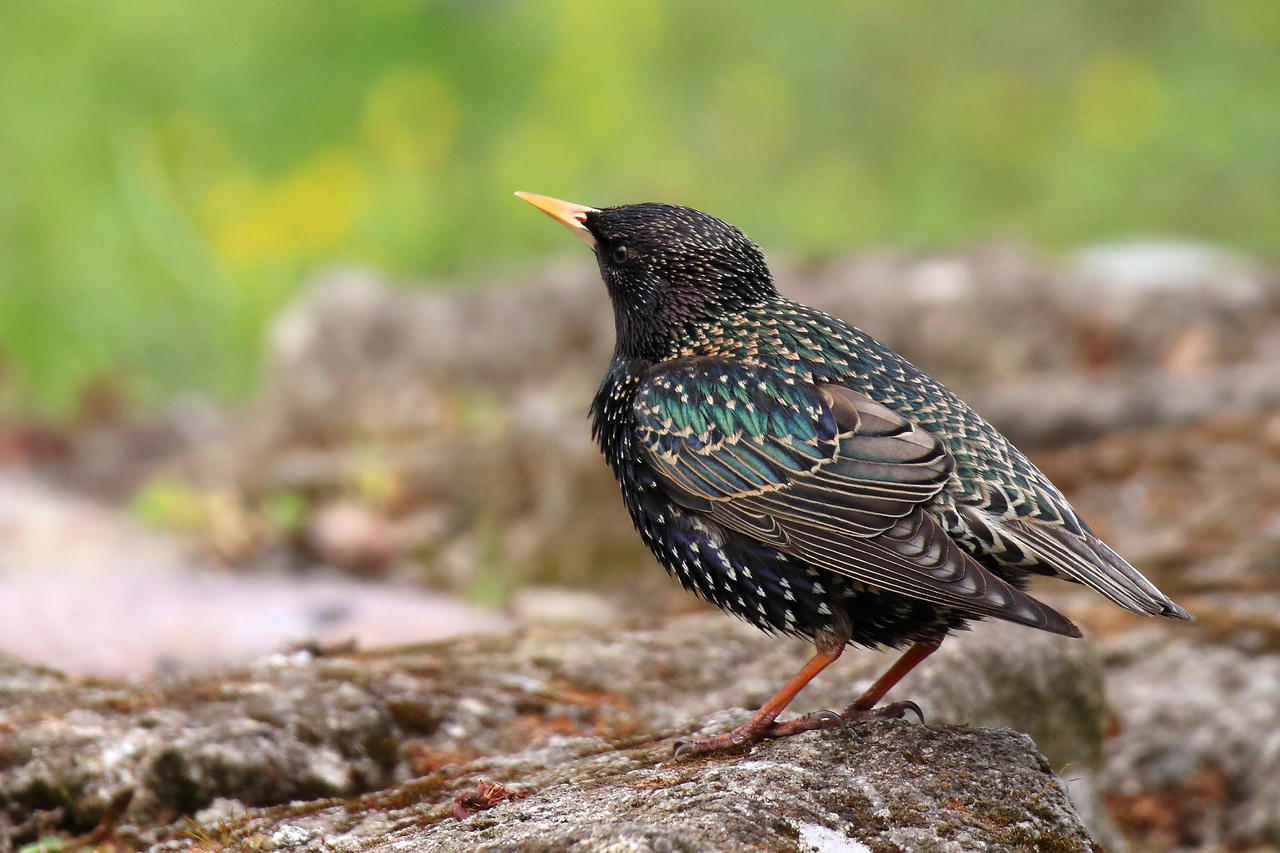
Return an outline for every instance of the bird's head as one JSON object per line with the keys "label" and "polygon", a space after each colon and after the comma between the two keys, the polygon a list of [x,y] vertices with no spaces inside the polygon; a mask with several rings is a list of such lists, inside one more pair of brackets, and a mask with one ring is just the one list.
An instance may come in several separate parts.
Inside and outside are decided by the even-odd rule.
{"label": "bird's head", "polygon": [[524,192],[515,194],[571,229],[595,251],[602,276],[614,305],[620,354],[658,361],[669,353],[673,343],[692,333],[697,325],[715,321],[731,313],[776,298],[777,294],[762,252],[738,228],[693,208],[657,203],[644,203],[599,209]]}

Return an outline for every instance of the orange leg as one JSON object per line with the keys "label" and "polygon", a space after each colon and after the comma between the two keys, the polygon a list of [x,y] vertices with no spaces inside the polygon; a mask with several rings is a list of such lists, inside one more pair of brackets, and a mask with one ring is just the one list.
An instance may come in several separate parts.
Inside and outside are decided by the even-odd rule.
{"label": "orange leg", "polygon": [[865,711],[874,708],[887,693],[909,672],[938,648],[940,641],[929,643],[916,643],[904,652],[895,663],[860,696],[846,711]]}
{"label": "orange leg", "polygon": [[776,718],[805,686],[824,669],[839,658],[844,648],[843,644],[833,649],[819,649],[814,655],[790,681],[759,709],[747,723],[715,736],[694,741],[680,741],[675,744],[675,757],[681,757],[718,751],[753,744],[767,736],[774,724]]}
{"label": "orange leg", "polygon": [[906,675],[940,646],[940,641],[916,643],[904,652],[895,663],[840,715],[828,711],[816,712],[782,723],[775,723],[776,718],[805,686],[824,669],[840,657],[844,645],[831,649],[820,649],[790,681],[756,712],[750,721],[724,733],[700,740],[676,742],[674,754],[677,758],[726,750],[750,745],[767,738],[781,737],[806,731],[839,727],[856,720],[902,718],[907,711],[912,711],[923,720],[921,709],[912,701],[903,701],[877,707],[880,700]]}
{"label": "orange leg", "polygon": [[781,737],[806,731],[844,726],[853,721],[869,719],[894,719],[903,717],[907,711],[913,711],[923,722],[923,713],[917,704],[908,700],[877,707],[880,700],[910,671],[939,647],[940,641],[929,643],[916,643],[900,656],[898,660],[840,715],[827,711],[812,713],[790,721],[775,724],[766,732],[766,737]]}

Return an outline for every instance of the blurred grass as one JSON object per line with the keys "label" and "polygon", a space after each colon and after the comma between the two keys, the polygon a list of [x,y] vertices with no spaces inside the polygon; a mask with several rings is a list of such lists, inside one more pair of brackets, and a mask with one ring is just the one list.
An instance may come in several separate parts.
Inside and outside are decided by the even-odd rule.
{"label": "blurred grass", "polygon": [[77,0],[10,0],[0,6],[0,386],[0,406],[66,413],[85,384],[106,372],[120,377],[144,400],[191,387],[233,399],[251,387],[265,323],[311,269],[335,262],[367,262],[408,275],[453,275],[472,281],[538,253],[572,251],[560,234],[509,196],[522,188],[601,205],[653,198],[695,204],[733,221],[769,247],[822,255],[869,243],[945,244],[977,237],[1010,236],[1054,246],[1139,232],[1192,235],[1267,252],[1280,249],[1280,109],[1280,5],[1273,0],[1022,3],[969,0],[940,4],[837,0],[790,5],[734,0],[687,2],[430,2],[397,0],[318,6],[299,0],[154,4]]}

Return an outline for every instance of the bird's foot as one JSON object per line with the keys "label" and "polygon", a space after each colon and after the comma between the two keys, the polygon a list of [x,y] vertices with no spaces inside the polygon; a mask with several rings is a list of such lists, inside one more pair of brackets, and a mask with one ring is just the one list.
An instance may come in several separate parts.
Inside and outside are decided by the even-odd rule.
{"label": "bird's foot", "polygon": [[714,736],[688,741],[677,741],[673,748],[673,758],[680,759],[701,755],[731,751],[746,748],[770,736],[769,732],[774,724],[772,719],[762,719],[757,716],[746,723]]}
{"label": "bird's foot", "polygon": [[706,738],[690,741],[677,741],[674,747],[674,758],[680,759],[694,756],[742,749],[764,740],[784,737],[808,731],[843,728],[854,722],[878,719],[901,719],[909,712],[914,713],[923,724],[925,718],[921,709],[915,702],[907,700],[870,708],[863,708],[854,703],[839,714],[829,710],[814,712],[786,722],[766,722],[755,719],[728,731]]}
{"label": "bird's foot", "polygon": [[922,711],[916,703],[911,701],[902,701],[871,708],[862,708],[855,703],[847,708],[840,714],[827,710],[811,713],[793,720],[773,724],[764,736],[771,738],[783,737],[807,731],[841,728],[847,728],[849,724],[861,721],[879,719],[902,719],[908,711],[914,713],[923,724],[924,719]]}

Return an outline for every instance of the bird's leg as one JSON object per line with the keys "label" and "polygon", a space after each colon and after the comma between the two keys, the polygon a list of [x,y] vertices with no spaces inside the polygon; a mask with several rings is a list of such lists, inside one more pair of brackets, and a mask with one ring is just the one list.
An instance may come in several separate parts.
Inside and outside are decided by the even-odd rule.
{"label": "bird's leg", "polygon": [[844,647],[842,642],[839,646],[820,645],[813,656],[790,681],[759,709],[748,722],[726,732],[710,737],[693,741],[680,741],[675,744],[674,753],[677,758],[726,750],[751,745],[766,737],[771,737],[776,717],[815,676],[840,657]]}
{"label": "bird's leg", "polygon": [[909,672],[938,648],[941,640],[930,642],[918,642],[905,651],[891,667],[839,715],[829,711],[816,712],[782,723],[774,723],[765,734],[766,738],[781,737],[805,731],[838,727],[857,720],[874,719],[895,719],[903,717],[907,711],[914,712],[923,722],[923,714],[917,703],[910,701],[894,702],[884,706],[876,707],[880,700]]}
{"label": "bird's leg", "polygon": [[[845,709],[844,716],[872,711],[884,696],[906,675],[916,666],[939,648],[941,640],[926,642],[917,642],[907,649],[892,666],[857,699]],[[918,707],[913,703],[892,703],[889,707],[900,704],[913,710],[922,717]]]}

